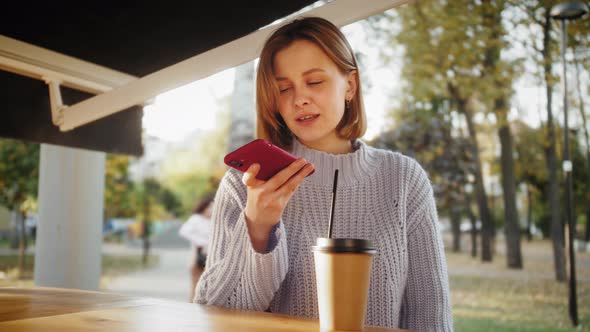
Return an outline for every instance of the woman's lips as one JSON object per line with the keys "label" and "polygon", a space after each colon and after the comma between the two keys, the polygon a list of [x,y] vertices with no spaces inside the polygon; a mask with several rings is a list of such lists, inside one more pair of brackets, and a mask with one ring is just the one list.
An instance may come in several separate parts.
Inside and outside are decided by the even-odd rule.
{"label": "woman's lips", "polygon": [[305,114],[307,115],[303,115],[297,118],[296,121],[299,123],[305,124],[306,123],[310,123],[317,119],[319,116],[319,114]]}

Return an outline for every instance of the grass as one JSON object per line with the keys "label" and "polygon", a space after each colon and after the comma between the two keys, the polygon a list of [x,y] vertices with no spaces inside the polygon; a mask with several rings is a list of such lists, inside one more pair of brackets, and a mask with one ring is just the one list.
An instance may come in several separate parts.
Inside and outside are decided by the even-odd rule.
{"label": "grass", "polygon": [[455,326],[455,331],[473,331],[490,332],[494,331],[511,332],[555,332],[580,331],[576,329],[572,328],[561,328],[538,326],[537,324],[527,325],[523,325],[489,319],[466,319],[459,317],[455,317],[454,328]]}
{"label": "grass", "polygon": [[536,332],[553,331],[557,332],[574,331],[590,331],[590,253],[577,253],[577,288],[579,328],[573,328],[568,313],[568,283],[557,282],[554,277],[550,243],[546,241],[529,243],[522,241],[523,251],[524,267],[521,271],[505,268],[506,257],[501,252],[496,255],[493,263],[482,263],[477,259],[473,259],[466,253],[455,253],[447,252],[455,326],[455,331],[517,331]]}
{"label": "grass", "polygon": [[[143,269],[155,267],[159,264],[159,256],[150,254],[146,268],[142,266],[142,259],[141,255],[102,255],[102,266],[101,284],[102,284],[117,276]],[[33,286],[34,260],[34,255],[26,255],[24,272],[19,279],[16,267],[18,262],[18,255],[0,255],[0,287],[14,286],[21,287]]]}
{"label": "grass", "polygon": [[[455,323],[457,331],[576,331],[570,324],[567,307],[567,292],[566,285],[554,281],[542,280],[506,280],[494,278],[468,277],[453,276],[449,279],[451,284]],[[578,285],[578,296],[579,316],[587,331],[590,326],[590,283],[581,281]]]}

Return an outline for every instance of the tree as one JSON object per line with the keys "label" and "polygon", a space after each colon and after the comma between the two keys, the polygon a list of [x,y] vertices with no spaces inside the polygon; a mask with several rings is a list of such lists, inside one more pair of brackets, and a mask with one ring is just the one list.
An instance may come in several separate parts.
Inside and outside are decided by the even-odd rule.
{"label": "tree", "polygon": [[[582,139],[576,132],[576,130],[571,130],[571,148],[572,152],[571,157],[573,165],[575,180],[573,183],[573,197],[575,210],[574,217],[577,216],[583,215],[584,212],[587,212],[588,206],[587,206],[590,201],[590,170],[586,166],[587,161],[585,153],[581,143]],[[583,236],[575,236],[581,240],[585,237]],[[573,223],[576,223],[575,219]]]}
{"label": "tree", "polygon": [[[580,114],[582,121],[582,130],[584,135],[585,143],[585,157],[586,155],[585,164],[585,169],[587,173],[590,173],[590,136],[588,127],[589,125],[585,109],[584,100],[582,96],[581,87],[582,83],[580,81],[580,66],[578,60],[574,55],[575,68],[576,74],[576,83],[579,107]],[[585,203],[586,229],[584,236],[584,240],[586,243],[590,242],[590,191],[585,194],[587,198]]]}
{"label": "tree", "polygon": [[141,230],[140,234],[143,244],[143,257],[142,262],[146,267],[150,248],[150,242],[152,234],[153,221],[161,218],[178,217],[182,214],[182,206],[180,201],[174,192],[161,183],[158,179],[148,176],[139,183],[134,186],[134,195],[133,202],[136,217],[141,223]]}
{"label": "tree", "polygon": [[105,171],[105,198],[104,202],[105,220],[115,217],[133,217],[135,214],[135,208],[133,200],[134,183],[130,180],[128,170],[131,157],[123,155],[109,154],[107,156]]}
{"label": "tree", "polygon": [[494,113],[497,119],[498,133],[501,146],[501,160],[502,182],[504,205],[505,228],[507,251],[507,264],[509,268],[522,268],[522,257],[520,243],[520,235],[519,220],[516,205],[516,187],[514,171],[513,140],[508,119],[509,101],[512,91],[512,82],[514,75],[514,62],[501,59],[501,51],[507,47],[505,36],[506,32],[503,23],[502,16],[506,9],[506,2],[502,0],[483,0],[481,7],[481,23],[483,35],[482,39],[483,43],[484,58],[482,72],[482,77],[486,82],[487,87],[482,94],[482,99]]}
{"label": "tree", "polygon": [[527,225],[526,232],[529,239],[532,237],[531,230],[533,223],[540,227],[544,235],[549,235],[550,233],[545,225],[541,225],[533,220],[533,211],[540,211],[540,213],[536,213],[537,219],[544,221],[548,216],[550,219],[550,212],[546,207],[546,200],[542,199],[541,195],[545,194],[547,188],[548,178],[548,172],[545,166],[545,159],[543,141],[544,130],[533,128],[521,121],[514,121],[512,124],[515,140],[515,150],[518,156],[516,161],[515,170],[517,182],[526,184],[527,196]]}
{"label": "tree", "polygon": [[[539,69],[539,74],[545,87],[547,119],[545,126],[546,134],[546,139],[544,140],[546,161],[549,178],[547,193],[551,215],[551,236],[553,248],[556,280],[561,281],[566,281],[563,223],[561,219],[557,165],[556,140],[555,126],[553,122],[553,90],[556,79],[553,73],[553,61],[558,58],[556,45],[551,28],[550,10],[557,1],[549,0],[538,0],[534,1],[512,1],[512,6],[521,10],[524,14],[523,18],[516,23],[524,25],[531,31],[531,35],[523,36],[521,42],[524,46],[532,51],[532,57],[535,61]],[[537,35],[538,30],[542,31],[540,41]]]}
{"label": "tree", "polygon": [[[482,261],[492,261],[492,240],[494,229],[485,188],[476,126],[473,119],[476,111],[478,92],[483,89],[481,76],[483,59],[482,42],[479,38],[481,29],[481,18],[477,14],[480,4],[465,0],[444,2],[440,1],[420,2],[404,7],[398,11],[399,16],[381,16],[388,24],[378,22],[372,26],[381,33],[389,34],[390,45],[400,45],[404,47],[402,76],[406,85],[404,93],[408,96],[407,103],[414,104],[427,102],[434,97],[446,97],[451,103],[451,107],[463,117],[469,133],[470,147],[474,162],[476,199],[482,224]],[[401,25],[400,31],[388,32],[397,22]],[[466,11],[473,14],[465,15]]]}
{"label": "tree", "polygon": [[147,266],[150,247],[150,238],[152,234],[152,207],[156,198],[157,192],[159,188],[158,182],[151,178],[145,178],[143,181],[139,194],[140,202],[141,219],[141,236],[143,245],[142,258],[142,263],[144,267]]}
{"label": "tree", "polygon": [[[586,172],[590,173],[590,137],[589,130],[590,122],[587,121],[588,117],[586,113],[585,100],[586,95],[582,93],[583,82],[580,79],[582,69],[590,73],[590,56],[587,56],[587,53],[590,48],[590,35],[588,32],[590,29],[590,23],[588,19],[582,20],[576,20],[568,25],[568,32],[571,37],[569,44],[571,49],[574,54],[574,65],[576,81],[576,91],[578,104],[578,108],[582,122],[582,131],[584,136],[586,163],[585,168]],[[585,208],[586,230],[583,238],[586,243],[590,242],[590,192],[587,192],[586,200],[583,205]],[[590,91],[590,85],[586,82],[586,91]],[[586,53],[585,57],[580,54]],[[576,181],[578,177],[574,174]]]}
{"label": "tree", "polygon": [[22,141],[4,139],[0,139],[0,204],[5,206],[12,211],[15,217],[14,221],[19,231],[19,249],[18,270],[19,275],[23,272],[26,246],[25,218],[24,217],[25,212],[23,204],[30,198],[36,199],[38,186],[39,164],[39,145]]}
{"label": "tree", "polygon": [[369,144],[382,148],[397,151],[415,158],[428,172],[432,183],[438,206],[444,211],[449,211],[453,237],[453,249],[456,253],[461,250],[460,231],[460,226],[462,211],[461,207],[469,204],[465,191],[469,176],[474,170],[474,161],[469,148],[470,142],[463,138],[452,133],[451,109],[449,101],[442,98],[435,98],[429,103],[421,103],[406,109],[400,109],[395,112],[397,127],[383,133]]}
{"label": "tree", "polygon": [[[556,131],[553,121],[552,105],[553,101],[553,88],[558,79],[554,72],[554,65],[560,64],[560,55],[557,42],[561,36],[559,31],[549,15],[550,9],[559,1],[549,0],[536,0],[532,1],[511,1],[513,7],[518,8],[523,15],[519,24],[531,32],[522,36],[520,43],[530,51],[530,58],[534,59],[542,82],[545,86],[547,101],[546,107],[547,111],[546,136],[545,143],[547,166],[549,173],[549,184],[548,197],[551,213],[551,235],[553,243],[556,279],[560,281],[566,281],[563,224],[561,218],[559,196]],[[588,19],[581,19],[569,23],[567,31],[569,48],[574,54],[574,62],[567,65],[575,70],[574,76],[578,77],[581,70],[590,71],[590,57],[586,56],[590,45],[590,23]],[[590,170],[590,154],[588,134],[588,124],[586,117],[584,98],[581,88],[584,82],[577,79],[575,84],[578,98],[570,98],[570,107],[577,99],[582,123],[582,132],[584,136],[586,149],[586,166],[574,168],[574,185],[580,181],[576,174],[580,169],[583,173]],[[583,204],[586,208],[586,220],[590,219],[590,196]],[[581,55],[576,56],[576,50],[580,51]],[[590,240],[590,229],[586,230]]]}

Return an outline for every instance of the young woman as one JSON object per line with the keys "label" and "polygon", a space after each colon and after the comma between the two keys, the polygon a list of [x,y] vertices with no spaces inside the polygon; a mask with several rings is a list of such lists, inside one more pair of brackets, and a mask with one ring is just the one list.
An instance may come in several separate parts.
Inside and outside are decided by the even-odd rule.
{"label": "young woman", "polygon": [[[266,42],[261,53],[257,76],[257,101],[258,135],[290,151],[301,158],[267,181],[255,179],[260,166],[252,165],[243,175],[232,169],[227,172],[218,189],[213,210],[213,232],[207,267],[197,287],[195,299],[197,303],[251,310],[268,310],[272,312],[308,317],[318,317],[313,255],[311,249],[317,237],[326,237],[328,227],[334,169],[340,169],[333,236],[371,239],[377,248],[371,275],[366,323],[379,326],[409,328],[421,331],[449,331],[453,330],[446,262],[438,226],[437,213],[431,186],[426,173],[414,160],[397,153],[372,148],[359,140],[366,128],[358,66],[352,49],[339,29],[331,23],[321,18],[306,18],[293,21],[274,32]],[[315,173],[306,178],[314,168]]]}

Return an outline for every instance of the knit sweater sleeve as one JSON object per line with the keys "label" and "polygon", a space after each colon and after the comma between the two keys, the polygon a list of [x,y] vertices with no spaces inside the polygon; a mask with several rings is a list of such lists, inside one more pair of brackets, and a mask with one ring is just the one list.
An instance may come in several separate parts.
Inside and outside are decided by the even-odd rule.
{"label": "knit sweater sleeve", "polygon": [[431,185],[425,171],[414,161],[409,166],[407,187],[408,193],[407,201],[408,267],[407,285],[405,291],[400,315],[402,327],[419,331],[453,331],[453,322],[447,268],[442,239],[439,228],[436,206]]}
{"label": "knit sweater sleeve", "polygon": [[268,253],[258,253],[252,247],[248,232],[244,214],[246,191],[237,172],[231,170],[226,173],[220,184],[215,199],[212,216],[213,226],[206,268],[198,283],[194,301],[198,303],[237,309],[262,311],[267,309],[285,277],[288,269],[288,262],[286,236],[282,222],[275,228],[269,242]]}

